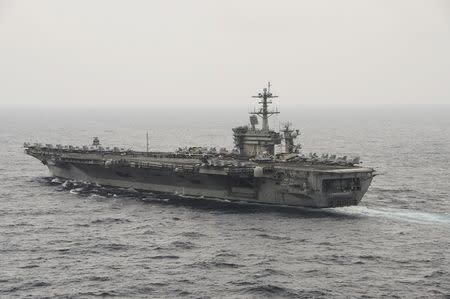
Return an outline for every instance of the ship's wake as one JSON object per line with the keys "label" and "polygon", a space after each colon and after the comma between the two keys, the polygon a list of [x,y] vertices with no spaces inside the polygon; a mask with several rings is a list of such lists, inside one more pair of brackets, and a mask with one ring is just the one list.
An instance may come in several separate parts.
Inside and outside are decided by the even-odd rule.
{"label": "ship's wake", "polygon": [[346,207],[335,209],[333,209],[334,213],[339,213],[339,214],[356,216],[373,217],[385,218],[395,220],[405,221],[418,223],[431,224],[445,224],[450,225],[450,213],[434,213],[424,212],[412,210],[393,208],[371,208],[363,206],[352,206],[350,207]]}

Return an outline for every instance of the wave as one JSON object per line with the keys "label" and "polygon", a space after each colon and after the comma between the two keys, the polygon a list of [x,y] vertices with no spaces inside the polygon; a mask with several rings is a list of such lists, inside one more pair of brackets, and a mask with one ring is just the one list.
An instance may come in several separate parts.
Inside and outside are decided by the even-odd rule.
{"label": "wave", "polygon": [[130,220],[122,218],[114,218],[108,217],[106,218],[98,219],[91,221],[91,224],[103,224],[120,223],[127,223],[131,222]]}
{"label": "wave", "polygon": [[267,268],[262,271],[259,272],[254,275],[255,278],[259,278],[273,276],[279,276],[292,277],[292,274],[290,274],[280,270],[270,269],[272,268]]}
{"label": "wave", "polygon": [[77,294],[77,297],[101,297],[105,298],[111,297],[115,297],[123,295],[124,294],[120,294],[114,291],[103,291],[99,290],[101,291],[95,291],[81,292]]}
{"label": "wave", "polygon": [[29,265],[19,266],[20,269],[27,269],[38,268],[39,266],[40,265],[31,264]]}
{"label": "wave", "polygon": [[408,188],[398,188],[394,189],[390,188],[374,187],[371,187],[371,191],[373,192],[380,193],[386,192],[387,193],[408,193],[419,192],[415,190]]}
{"label": "wave", "polygon": [[291,238],[286,236],[279,236],[271,235],[264,233],[260,234],[257,234],[256,236],[267,239],[280,241],[283,240],[291,240]]}
{"label": "wave", "polygon": [[151,259],[179,259],[179,256],[173,255],[156,255],[158,256],[154,256],[148,257]]}
{"label": "wave", "polygon": [[98,243],[85,250],[88,251],[93,252],[93,249],[96,249],[96,251],[100,250],[117,251],[128,251],[129,249],[135,247],[133,246],[128,244],[112,243]]}
{"label": "wave", "polygon": [[215,257],[218,258],[225,258],[236,257],[239,255],[236,253],[231,252],[223,250],[222,251],[216,254]]}
{"label": "wave", "polygon": [[260,297],[279,298],[308,298],[323,297],[327,295],[327,294],[321,291],[315,290],[297,290],[278,286],[269,284],[265,285],[260,285],[244,289],[243,291],[245,294],[252,295]]}
{"label": "wave", "polygon": [[111,278],[106,276],[92,276],[88,278],[91,281],[103,281],[101,282],[110,281],[111,279]]}
{"label": "wave", "polygon": [[182,236],[190,238],[195,238],[206,237],[206,235],[201,233],[195,232],[184,232],[180,234],[182,235]]}
{"label": "wave", "polygon": [[175,241],[171,243],[169,247],[173,247],[181,249],[192,249],[197,247],[196,245],[191,242],[187,241]]}
{"label": "wave", "polygon": [[244,266],[239,264],[234,263],[221,261],[213,260],[211,261],[205,261],[197,262],[191,265],[189,266],[191,266],[208,269],[227,268],[232,268],[234,269],[239,268]]}
{"label": "wave", "polygon": [[448,277],[449,273],[446,271],[440,270],[436,270],[431,273],[424,276],[424,278],[429,278],[434,279],[442,277]]}
{"label": "wave", "polygon": [[43,281],[33,281],[29,282],[26,282],[19,286],[15,286],[8,289],[6,289],[0,290],[1,293],[10,293],[18,291],[29,290],[36,288],[48,287],[52,285],[51,284]]}

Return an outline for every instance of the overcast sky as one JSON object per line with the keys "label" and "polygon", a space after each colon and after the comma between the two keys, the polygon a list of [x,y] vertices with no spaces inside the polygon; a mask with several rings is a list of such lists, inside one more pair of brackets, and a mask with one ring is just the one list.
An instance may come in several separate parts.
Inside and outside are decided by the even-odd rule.
{"label": "overcast sky", "polygon": [[251,96],[271,80],[274,91],[280,95],[280,104],[293,105],[362,105],[439,104],[450,103],[450,0],[416,0],[339,0],[279,0],[275,1],[255,0],[159,0],[145,1],[81,0],[65,1],[59,0],[19,1],[0,0],[0,105],[43,106],[144,106],[160,105],[171,106],[176,104],[209,106],[226,105],[247,107]]}

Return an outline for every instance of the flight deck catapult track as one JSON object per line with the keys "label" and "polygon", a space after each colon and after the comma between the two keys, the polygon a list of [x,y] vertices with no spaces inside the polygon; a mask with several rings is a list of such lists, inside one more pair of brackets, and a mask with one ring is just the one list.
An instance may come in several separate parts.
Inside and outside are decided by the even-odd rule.
{"label": "flight deck catapult track", "polygon": [[[321,208],[357,205],[368,189],[374,175],[374,169],[359,166],[359,159],[338,158],[333,155],[324,155],[320,157],[315,154],[307,156],[299,153],[300,146],[294,143],[300,132],[290,129],[289,124],[280,132],[272,131],[268,125],[268,117],[279,112],[269,110],[268,106],[275,97],[271,92],[269,86],[256,96],[260,100],[261,108],[250,113],[250,126],[242,126],[233,129],[236,149],[232,151],[210,149],[199,147],[180,149],[174,152],[144,152],[102,147],[97,137],[91,146],[78,147],[57,145],[25,144],[25,153],[38,159],[47,166],[53,176],[70,180],[84,181],[109,186],[193,196],[197,196],[269,204],[286,205]],[[285,143],[284,152],[275,153],[275,145]],[[258,115],[262,120],[262,128],[256,128]]]}

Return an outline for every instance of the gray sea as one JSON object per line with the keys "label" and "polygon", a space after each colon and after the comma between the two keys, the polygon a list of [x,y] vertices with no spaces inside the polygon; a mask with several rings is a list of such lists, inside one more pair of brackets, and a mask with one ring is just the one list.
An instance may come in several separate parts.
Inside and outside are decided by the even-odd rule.
{"label": "gray sea", "polygon": [[321,210],[269,206],[137,193],[127,190],[93,187],[77,183],[63,187],[61,182],[52,180],[45,166],[22,152],[23,141],[82,145],[90,144],[93,136],[98,136],[105,146],[120,146],[143,150],[146,142],[145,135],[148,130],[151,150],[173,150],[180,146],[232,146],[231,127],[249,122],[246,109],[179,108],[105,109],[10,108],[0,110],[0,298],[7,298],[281,298],[450,298],[450,106],[395,108],[306,108],[281,106],[282,116],[271,120],[276,128],[279,121],[290,120],[302,133],[303,152],[360,154],[364,165],[376,168],[378,174],[360,206]]}

